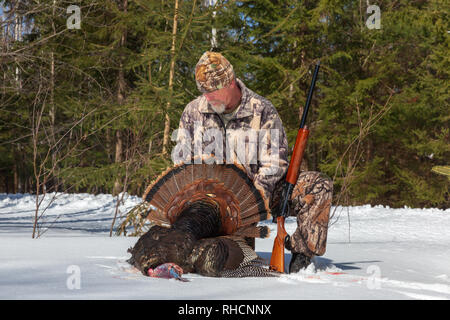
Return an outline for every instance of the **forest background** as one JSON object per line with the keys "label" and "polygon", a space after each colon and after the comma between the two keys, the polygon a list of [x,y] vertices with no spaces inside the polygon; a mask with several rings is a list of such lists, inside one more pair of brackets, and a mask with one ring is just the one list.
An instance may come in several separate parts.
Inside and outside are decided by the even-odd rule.
{"label": "forest background", "polygon": [[450,208],[450,180],[431,171],[431,167],[450,163],[449,52],[449,2],[444,0],[401,0],[373,1],[329,0],[299,1],[289,0],[227,1],[219,0],[213,5],[194,0],[16,0],[0,2],[0,192],[13,193],[80,192],[142,195],[146,187],[162,170],[171,165],[172,133],[177,127],[184,106],[199,95],[194,78],[194,68],[202,53],[214,47],[233,63],[236,74],[249,88],[270,100],[278,110],[287,133],[291,153],[315,63],[320,59],[321,69],[308,120],[311,131],[303,169],[321,171],[333,178],[335,185],[334,204],[347,205],[372,204],[377,205]]}

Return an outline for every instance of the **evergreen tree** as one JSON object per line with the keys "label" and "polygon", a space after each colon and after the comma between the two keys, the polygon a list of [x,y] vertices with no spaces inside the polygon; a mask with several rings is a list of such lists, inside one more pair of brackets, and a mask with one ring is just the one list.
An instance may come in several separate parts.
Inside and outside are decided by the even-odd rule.
{"label": "evergreen tree", "polygon": [[[271,100],[280,114],[288,136],[289,145],[293,147],[315,62],[320,59],[321,68],[308,121],[311,132],[303,170],[319,170],[333,177],[335,184],[335,204],[380,204],[394,206],[433,206],[444,208],[449,206],[449,180],[432,172],[431,167],[448,164],[450,153],[449,110],[448,3],[442,0],[418,1],[287,0],[235,1],[218,0],[214,6],[206,6],[203,0],[97,0],[46,0],[42,1],[12,0],[2,2],[0,84],[0,190],[8,192],[40,192],[52,190],[81,192],[110,193],[124,191],[140,195],[150,181],[169,164],[173,142],[167,139],[177,127],[181,113],[186,104],[198,96],[194,75],[195,65],[204,51],[214,49],[223,53],[249,88]],[[73,4],[81,9],[81,29],[67,29],[67,21],[71,14],[66,10]],[[374,11],[376,5],[380,10],[380,29],[373,28]],[[215,49],[211,42],[213,28],[217,32]]]}

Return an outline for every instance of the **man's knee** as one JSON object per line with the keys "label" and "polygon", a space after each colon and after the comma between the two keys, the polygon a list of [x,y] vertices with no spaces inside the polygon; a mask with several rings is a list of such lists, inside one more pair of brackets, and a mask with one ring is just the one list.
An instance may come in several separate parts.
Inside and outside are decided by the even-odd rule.
{"label": "man's knee", "polygon": [[296,215],[305,213],[315,206],[320,206],[321,203],[331,200],[333,189],[333,184],[330,178],[321,172],[309,171],[300,174],[291,196],[292,209],[291,215]]}
{"label": "man's knee", "polygon": [[[291,195],[289,203],[289,216],[297,216],[301,214],[307,213],[308,210],[315,205],[320,205],[320,202],[331,202],[333,190],[333,183],[332,179],[323,173],[315,171],[308,171],[304,172],[301,172]],[[281,203],[284,183],[285,179],[283,177],[275,188],[271,201],[271,209],[276,211]]]}
{"label": "man's knee", "polygon": [[332,179],[325,174],[321,172],[313,171],[308,171],[300,173],[296,186],[298,186],[296,191],[305,195],[308,194],[316,194],[319,192],[327,192],[332,191],[333,183]]}

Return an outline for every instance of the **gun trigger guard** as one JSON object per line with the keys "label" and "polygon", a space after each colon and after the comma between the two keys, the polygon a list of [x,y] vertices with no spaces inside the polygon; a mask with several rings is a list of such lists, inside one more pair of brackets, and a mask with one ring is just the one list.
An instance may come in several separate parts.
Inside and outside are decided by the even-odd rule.
{"label": "gun trigger guard", "polygon": [[285,247],[286,249],[291,251],[292,247],[291,249],[291,244],[290,237],[288,234],[285,238],[284,245],[285,243]]}

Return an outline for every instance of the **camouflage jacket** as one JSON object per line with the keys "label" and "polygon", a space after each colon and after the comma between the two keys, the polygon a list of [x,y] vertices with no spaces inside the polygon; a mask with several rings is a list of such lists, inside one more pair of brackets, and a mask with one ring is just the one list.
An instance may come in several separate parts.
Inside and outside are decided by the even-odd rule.
{"label": "camouflage jacket", "polygon": [[237,162],[244,167],[249,177],[254,181],[255,185],[261,187],[269,201],[276,184],[286,172],[288,167],[287,156],[287,139],[280,117],[271,102],[246,87],[240,79],[236,79],[242,94],[241,101],[237,111],[225,126],[224,121],[210,106],[204,96],[200,96],[188,104],[183,111],[179,125],[179,129],[172,135],[172,139],[178,142],[172,153],[172,159],[174,163],[191,163],[193,158],[195,163],[208,162],[204,158],[219,163],[233,163]]}

